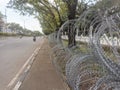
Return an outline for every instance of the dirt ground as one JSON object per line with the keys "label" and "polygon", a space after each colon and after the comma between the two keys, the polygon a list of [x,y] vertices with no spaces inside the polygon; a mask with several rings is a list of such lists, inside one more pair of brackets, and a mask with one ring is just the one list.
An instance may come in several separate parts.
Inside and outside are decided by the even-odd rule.
{"label": "dirt ground", "polygon": [[50,48],[48,44],[48,43],[47,39],[44,39],[44,41],[40,50],[34,61],[32,66],[28,74],[23,82],[23,83],[19,89],[20,90],[68,90],[64,84],[63,80],[60,77],[56,72],[56,71],[52,63],[52,60],[50,60],[50,52],[51,54]]}

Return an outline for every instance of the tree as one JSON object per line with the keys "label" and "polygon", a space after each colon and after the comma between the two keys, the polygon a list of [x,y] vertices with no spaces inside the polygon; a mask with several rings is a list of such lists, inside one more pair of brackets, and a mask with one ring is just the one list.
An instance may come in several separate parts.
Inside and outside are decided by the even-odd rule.
{"label": "tree", "polygon": [[2,28],[4,25],[3,17],[4,17],[2,13],[0,11],[0,30],[1,32]]}
{"label": "tree", "polygon": [[11,30],[12,32],[16,32],[17,34],[24,35],[32,35],[34,33],[32,31],[25,28],[24,28],[18,24],[16,23],[7,23],[7,28]]}
{"label": "tree", "polygon": [[[76,11],[78,0],[62,0],[66,3],[68,10],[68,19],[70,20],[75,19],[76,13]],[[73,29],[74,25],[74,22],[72,25],[70,22],[69,27],[70,27],[68,31],[67,29],[68,33],[68,47],[71,47],[76,45],[75,36],[75,30]]]}
{"label": "tree", "polygon": [[[22,11],[20,12],[24,14],[29,13],[31,15],[35,15],[36,19],[37,17],[41,25],[43,30],[45,29],[46,30],[46,28],[54,31],[56,30],[63,24],[64,20],[64,16],[66,11],[64,7],[65,6],[63,2],[62,4],[62,0],[54,0],[53,3],[55,4],[53,4],[48,0],[25,0],[27,1],[23,0],[25,1],[17,0],[12,0],[9,2],[9,6],[13,8]],[[65,10],[62,10],[63,9]],[[62,13],[63,12],[65,13]]]}
{"label": "tree", "polygon": [[25,28],[25,29],[22,30],[22,35],[29,36],[33,36],[33,31],[30,30]]}
{"label": "tree", "polygon": [[17,33],[22,32],[23,28],[18,24],[14,23],[7,23],[7,28],[14,32],[19,32]]}
{"label": "tree", "polygon": [[[87,6],[86,1],[89,1],[91,0],[85,0],[85,1],[81,0],[82,1],[76,0],[51,0],[53,1],[49,0],[10,0],[9,5],[10,8],[13,8],[19,10],[22,14],[26,15],[24,14],[34,15],[39,21],[42,27],[44,33],[45,32],[47,34],[52,33],[50,32],[58,31],[61,26],[66,20],[70,20],[74,19],[79,16],[78,14],[82,13],[86,8],[87,10]],[[68,30],[68,34],[69,42],[68,46],[71,47],[75,45],[76,45],[75,38],[75,30],[71,29],[72,30]],[[75,11],[77,10],[82,10],[80,11]],[[69,25],[70,27],[73,25]]]}
{"label": "tree", "polygon": [[32,33],[36,36],[41,36],[42,35],[39,31],[35,31]]}
{"label": "tree", "polygon": [[109,9],[113,6],[119,5],[118,6],[120,5],[120,0],[98,0],[94,6],[94,8],[99,9],[102,11],[108,10]]}

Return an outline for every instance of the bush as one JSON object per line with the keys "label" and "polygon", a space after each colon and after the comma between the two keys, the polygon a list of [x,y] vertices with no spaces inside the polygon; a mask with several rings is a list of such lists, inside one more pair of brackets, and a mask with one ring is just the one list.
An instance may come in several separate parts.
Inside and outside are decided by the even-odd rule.
{"label": "bush", "polygon": [[17,34],[7,33],[0,32],[0,36],[17,36]]}

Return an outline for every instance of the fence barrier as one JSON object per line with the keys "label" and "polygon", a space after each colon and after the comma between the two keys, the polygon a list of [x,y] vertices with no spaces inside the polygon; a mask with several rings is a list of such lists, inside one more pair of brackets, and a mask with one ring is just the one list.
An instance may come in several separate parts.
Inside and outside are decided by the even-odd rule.
{"label": "fence barrier", "polygon": [[[120,90],[120,11],[119,13],[120,8],[117,6],[115,6],[105,11],[104,12],[99,10],[90,9],[84,12],[78,19],[66,21],[61,27],[58,32],[55,32],[50,35],[49,36],[49,43],[52,48],[52,51],[51,56],[53,60],[53,64],[54,64],[57,70],[61,75],[61,76],[66,82],[70,87],[73,90]],[[71,32],[71,38],[74,38],[74,34],[76,41],[76,45],[72,47],[68,47],[68,29],[70,34]]]}

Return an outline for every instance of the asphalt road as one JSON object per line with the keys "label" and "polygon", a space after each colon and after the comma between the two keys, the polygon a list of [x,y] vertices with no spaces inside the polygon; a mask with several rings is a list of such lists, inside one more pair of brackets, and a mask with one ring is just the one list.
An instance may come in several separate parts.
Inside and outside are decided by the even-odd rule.
{"label": "asphalt road", "polygon": [[27,60],[32,54],[35,49],[40,45],[40,42],[41,38],[37,38],[37,41],[35,42],[33,42],[32,37],[22,37],[24,38],[19,39],[21,38],[9,38],[4,40],[0,40],[0,90],[5,90],[5,89],[10,82],[15,76]]}

